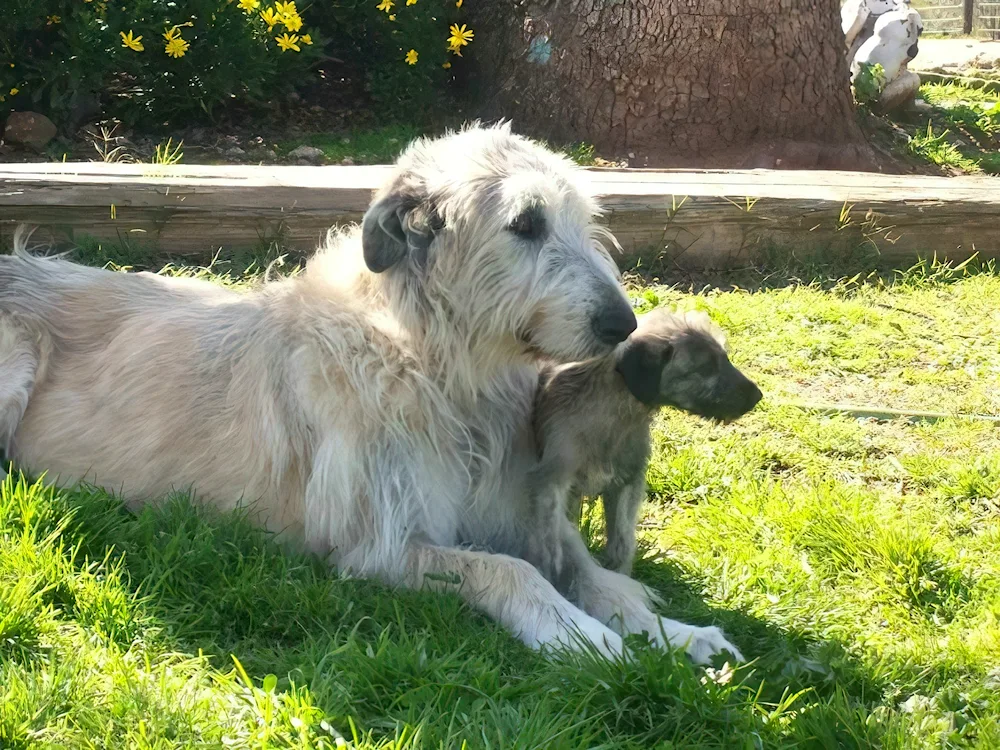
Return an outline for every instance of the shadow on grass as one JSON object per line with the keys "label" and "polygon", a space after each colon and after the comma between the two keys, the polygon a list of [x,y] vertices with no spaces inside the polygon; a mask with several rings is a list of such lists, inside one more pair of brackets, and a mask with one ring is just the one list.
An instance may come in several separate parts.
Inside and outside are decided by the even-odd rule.
{"label": "shadow on grass", "polygon": [[[638,747],[667,742],[686,747],[865,747],[883,743],[895,729],[893,723],[869,720],[883,690],[837,643],[815,642],[808,634],[788,632],[753,617],[709,607],[671,562],[639,561],[636,576],[656,588],[666,600],[665,615],[698,624],[719,624],[756,664],[731,675],[694,669],[679,655],[640,647],[633,658],[614,663],[579,654],[563,654],[551,662],[529,651],[496,624],[468,608],[455,596],[389,589],[374,582],[340,579],[319,559],[283,549],[238,514],[219,516],[192,507],[186,498],[175,498],[134,515],[101,491],[82,489],[53,495],[52,531],[71,518],[60,534],[68,546],[79,548],[76,566],[94,560],[120,559],[132,605],[129,627],[98,628],[100,635],[125,650],[140,642],[157,642],[162,650],[207,655],[217,669],[228,670],[234,654],[256,681],[271,673],[279,676],[279,686],[304,685],[315,703],[334,721],[352,720],[366,729],[391,737],[401,724],[420,727],[426,747],[469,737],[469,747],[512,744],[525,747]],[[58,604],[69,616],[75,611],[71,591]]]}
{"label": "shadow on grass", "polygon": [[803,250],[781,245],[767,245],[760,248],[753,260],[741,267],[718,271],[684,269],[663,258],[645,259],[625,274],[628,286],[664,285],[694,292],[718,291],[727,292],[738,290],[753,292],[797,286],[812,286],[845,294],[866,286],[881,288],[947,285],[978,274],[997,275],[997,262],[974,255],[963,261],[940,260],[931,252],[901,269],[898,263],[881,257],[876,248],[864,245],[852,249],[834,248]]}

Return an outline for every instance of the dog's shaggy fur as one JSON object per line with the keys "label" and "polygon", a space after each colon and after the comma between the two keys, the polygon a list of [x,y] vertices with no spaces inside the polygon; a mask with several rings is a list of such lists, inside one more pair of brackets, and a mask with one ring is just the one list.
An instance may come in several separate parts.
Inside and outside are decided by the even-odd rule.
{"label": "dog's shaggy fur", "polygon": [[176,489],[194,488],[196,501],[223,509],[252,504],[262,525],[297,537],[346,571],[414,587],[452,588],[530,645],[589,642],[607,654],[622,650],[621,633],[641,631],[683,646],[699,661],[729,645],[717,628],[695,628],[661,618],[648,609],[649,594],[639,583],[597,566],[568,520],[560,529],[570,555],[580,570],[580,608],[570,603],[521,556],[525,529],[525,476],[536,459],[529,421],[540,356],[568,362],[608,353],[636,324],[605,245],[612,237],[592,221],[597,209],[577,171],[563,158],[503,128],[475,128],[408,147],[388,184],[378,192],[360,228],[332,234],[301,275],[242,294],[201,281],[118,273],[20,254],[0,259],[0,429],[9,457],[66,484],[84,478],[137,502],[151,501]]}
{"label": "dog's shaggy fur", "polygon": [[732,365],[726,353],[724,335],[703,312],[676,314],[657,309],[640,317],[637,330],[610,355],[576,363],[541,368],[533,421],[540,462],[529,474],[529,499],[536,522],[526,557],[565,593],[572,593],[574,583],[561,575],[561,542],[552,539],[553,516],[579,517],[582,497],[602,497],[607,535],[605,562],[614,571],[630,574],[636,547],[635,534],[638,511],[646,493],[645,477],[650,453],[650,428],[655,412],[666,405],[700,416],[729,421],[737,418],[753,408],[762,396],[757,386]]}

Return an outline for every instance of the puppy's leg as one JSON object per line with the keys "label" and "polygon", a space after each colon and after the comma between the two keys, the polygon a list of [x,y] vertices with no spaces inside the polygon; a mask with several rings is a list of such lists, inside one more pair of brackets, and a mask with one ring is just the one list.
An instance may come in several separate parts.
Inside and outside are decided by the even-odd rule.
{"label": "puppy's leg", "polygon": [[613,485],[603,495],[607,541],[605,552],[607,568],[626,575],[630,574],[636,550],[636,529],[639,510],[646,495],[645,478],[641,476],[624,485]]}
{"label": "puppy's leg", "polygon": [[434,590],[456,592],[470,604],[499,622],[532,649],[558,644],[578,648],[588,643],[607,656],[619,655],[623,649],[620,636],[608,627],[571,604],[527,561],[503,555],[411,542],[408,547],[405,585],[414,588],[428,587]]}
{"label": "puppy's leg", "polygon": [[561,537],[563,524],[562,519],[566,516],[567,503],[572,487],[572,475],[564,469],[569,463],[550,453],[528,475],[529,501],[529,517],[524,557],[540,571],[546,579],[553,583],[558,582],[562,569],[563,542]]}
{"label": "puppy's leg", "polygon": [[569,526],[564,535],[565,546],[564,555],[566,569],[572,568],[576,582],[578,602],[581,608],[596,619],[611,626],[623,635],[646,632],[653,642],[661,645],[665,642],[676,648],[683,648],[695,663],[706,664],[714,654],[728,650],[739,662],[744,660],[740,652],[716,626],[697,627],[659,616],[651,610],[651,605],[659,599],[656,595],[640,583],[629,577],[601,567],[591,556],[578,532]]}

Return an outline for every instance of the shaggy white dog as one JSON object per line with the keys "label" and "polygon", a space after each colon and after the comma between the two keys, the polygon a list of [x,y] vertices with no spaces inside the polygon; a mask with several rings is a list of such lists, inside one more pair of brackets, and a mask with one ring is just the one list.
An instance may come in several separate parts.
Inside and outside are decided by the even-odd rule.
{"label": "shaggy white dog", "polygon": [[19,253],[0,260],[0,440],[13,460],[65,483],[86,479],[140,503],[193,487],[196,501],[225,509],[248,503],[266,527],[294,535],[342,569],[406,586],[453,589],[531,645],[589,642],[607,654],[622,650],[621,633],[641,631],[686,647],[697,661],[731,646],[716,628],[696,628],[655,616],[641,584],[597,566],[568,520],[563,530],[569,555],[580,568],[579,607],[571,603],[523,559],[525,475],[536,459],[529,425],[539,357],[568,361],[607,353],[637,325],[605,246],[613,238],[593,222],[597,208],[569,161],[503,128],[472,128],[437,140],[416,142],[402,155],[393,178],[376,196],[360,228],[331,235],[302,275],[240,293],[205,282],[99,270]]}

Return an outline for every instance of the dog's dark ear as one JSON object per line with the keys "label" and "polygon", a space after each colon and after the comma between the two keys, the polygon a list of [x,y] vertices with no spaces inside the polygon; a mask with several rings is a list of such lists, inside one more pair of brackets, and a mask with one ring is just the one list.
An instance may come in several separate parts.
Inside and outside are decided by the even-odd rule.
{"label": "dog's dark ear", "polygon": [[365,263],[372,272],[381,273],[402,261],[409,253],[416,264],[422,267],[426,263],[428,249],[437,230],[441,228],[442,223],[434,207],[414,196],[397,193],[391,193],[372,205],[365,214],[362,225],[362,244]]}
{"label": "dog's dark ear", "polygon": [[629,391],[641,402],[648,405],[657,405],[660,401],[660,384],[663,367],[672,355],[672,346],[666,342],[654,343],[640,336],[633,336],[621,345],[616,369],[622,376]]}
{"label": "dog's dark ear", "polygon": [[381,273],[401,261],[406,253],[407,240],[404,228],[407,213],[416,203],[397,194],[390,194],[370,206],[364,217],[362,225],[362,246],[365,263],[372,272]]}

